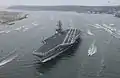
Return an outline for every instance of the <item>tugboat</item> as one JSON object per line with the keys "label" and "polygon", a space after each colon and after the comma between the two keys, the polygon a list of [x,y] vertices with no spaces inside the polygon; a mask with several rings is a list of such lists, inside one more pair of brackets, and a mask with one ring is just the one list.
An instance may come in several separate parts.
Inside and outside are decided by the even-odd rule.
{"label": "tugboat", "polygon": [[56,33],[50,37],[42,41],[43,45],[37,50],[33,51],[33,55],[35,55],[39,57],[40,61],[41,62],[43,63],[48,61],[54,58],[67,50],[74,46],[74,44],[78,43],[80,39],[80,37],[81,31],[79,29],[73,28],[71,27],[65,30],[63,30],[62,26],[62,22],[59,20],[57,24]]}

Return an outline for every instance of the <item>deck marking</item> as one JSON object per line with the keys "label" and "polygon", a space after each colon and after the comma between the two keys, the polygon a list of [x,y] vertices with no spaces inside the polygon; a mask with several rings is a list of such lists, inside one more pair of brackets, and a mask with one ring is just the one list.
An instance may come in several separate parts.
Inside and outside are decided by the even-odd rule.
{"label": "deck marking", "polygon": [[69,42],[71,38],[73,33],[74,33],[74,29],[73,28],[69,36],[68,37],[68,41],[65,43],[69,43]]}
{"label": "deck marking", "polygon": [[74,39],[77,29],[75,27],[75,30],[73,36],[71,40],[71,43],[73,43]]}
{"label": "deck marking", "polygon": [[69,32],[70,33],[72,29],[70,29],[67,34],[66,37],[65,37],[63,42],[62,43],[63,45],[68,37]]}

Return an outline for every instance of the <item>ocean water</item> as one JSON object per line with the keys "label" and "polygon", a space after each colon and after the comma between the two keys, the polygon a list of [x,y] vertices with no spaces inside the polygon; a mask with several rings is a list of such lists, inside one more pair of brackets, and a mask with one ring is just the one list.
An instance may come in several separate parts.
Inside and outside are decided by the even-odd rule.
{"label": "ocean water", "polygon": [[[104,14],[88,14],[72,12],[65,12],[45,11],[38,11],[34,12],[28,12],[30,16],[26,19],[19,21],[15,22],[15,24],[10,26],[4,25],[0,25],[0,78],[98,78],[102,77],[103,78],[120,78],[120,70],[119,65],[120,67],[120,39],[119,41],[120,18],[113,17],[112,15]],[[56,58],[44,64],[40,63],[37,57],[32,55],[32,52],[37,49],[42,45],[41,42],[43,40],[43,36],[45,38],[49,37],[55,33],[56,23],[60,19],[63,23],[63,28],[66,29],[71,25],[71,26],[81,30],[82,32],[80,43],[76,46],[67,51]],[[89,56],[87,51],[91,49],[89,52],[94,54]],[[115,30],[112,29],[114,28]],[[96,52],[95,50],[96,47]]]}

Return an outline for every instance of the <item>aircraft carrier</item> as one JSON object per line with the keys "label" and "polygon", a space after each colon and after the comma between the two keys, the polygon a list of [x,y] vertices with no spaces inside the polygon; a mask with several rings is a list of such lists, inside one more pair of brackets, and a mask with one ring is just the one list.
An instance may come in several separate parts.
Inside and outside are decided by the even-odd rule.
{"label": "aircraft carrier", "polygon": [[39,57],[40,61],[41,62],[43,63],[48,61],[54,58],[60,54],[64,52],[74,46],[74,44],[78,43],[80,39],[80,37],[81,31],[79,29],[73,28],[72,27],[65,30],[63,30],[61,21],[59,19],[57,26],[58,28],[56,29],[56,33],[50,37],[42,41],[43,45],[37,50],[33,51],[33,54]]}

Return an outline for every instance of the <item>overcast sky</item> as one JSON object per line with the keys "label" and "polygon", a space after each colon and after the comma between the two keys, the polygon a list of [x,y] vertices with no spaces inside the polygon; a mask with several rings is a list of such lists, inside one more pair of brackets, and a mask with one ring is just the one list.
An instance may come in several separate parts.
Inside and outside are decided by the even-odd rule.
{"label": "overcast sky", "polygon": [[91,6],[92,5],[96,6],[96,5],[100,6],[101,5],[119,5],[120,4],[120,0],[0,0],[0,4],[1,6],[5,6],[8,5],[6,6],[15,5],[87,5]]}

